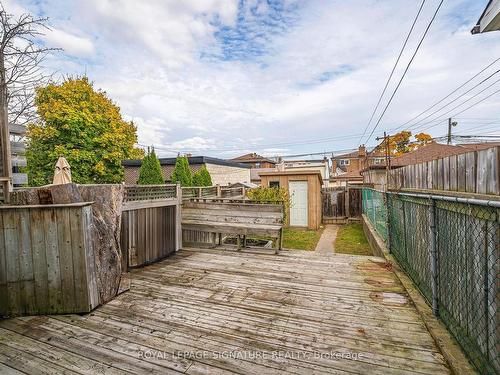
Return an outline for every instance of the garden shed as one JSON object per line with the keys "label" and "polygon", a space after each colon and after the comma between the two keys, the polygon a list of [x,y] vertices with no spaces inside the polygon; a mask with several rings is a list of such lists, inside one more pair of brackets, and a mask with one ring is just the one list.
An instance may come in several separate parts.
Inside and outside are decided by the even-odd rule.
{"label": "garden shed", "polygon": [[278,187],[286,189],[290,197],[290,207],[286,225],[294,227],[305,227],[316,230],[321,225],[322,219],[321,191],[322,181],[321,172],[312,170],[310,171],[286,171],[264,172],[260,173],[262,187]]}

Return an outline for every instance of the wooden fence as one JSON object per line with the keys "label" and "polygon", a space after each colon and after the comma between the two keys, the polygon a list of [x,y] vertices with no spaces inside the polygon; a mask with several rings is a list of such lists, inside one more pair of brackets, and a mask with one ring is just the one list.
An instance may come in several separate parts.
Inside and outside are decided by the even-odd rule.
{"label": "wooden fence", "polygon": [[322,188],[321,192],[322,198],[322,202],[323,220],[338,219],[356,218],[361,216],[361,208],[362,202],[361,195],[361,191],[360,187],[348,185],[347,187],[336,187]]}
{"label": "wooden fence", "polygon": [[500,147],[492,147],[492,148],[455,155],[426,162],[407,166],[397,169],[391,170],[389,185],[391,189],[427,189],[498,195],[500,194]]}
{"label": "wooden fence", "polygon": [[153,263],[180,249],[182,245],[181,221],[180,217],[181,205],[181,190],[180,185],[131,185],[125,187],[123,208],[122,212],[121,247],[124,261],[123,265],[124,269],[137,267]]}
{"label": "wooden fence", "polygon": [[99,304],[99,298],[96,277],[95,262],[90,233],[92,222],[91,203],[73,203],[75,204],[8,206],[0,206],[0,316],[66,313],[80,313],[89,312]]}
{"label": "wooden fence", "polygon": [[218,198],[245,197],[245,187],[223,187],[216,185],[218,186],[202,187],[182,187],[182,198],[185,200],[196,198]]}

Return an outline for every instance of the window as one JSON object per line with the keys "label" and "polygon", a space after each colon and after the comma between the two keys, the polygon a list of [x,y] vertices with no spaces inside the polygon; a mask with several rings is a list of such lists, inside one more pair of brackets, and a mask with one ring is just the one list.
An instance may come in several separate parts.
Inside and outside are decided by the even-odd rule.
{"label": "window", "polygon": [[269,183],[269,187],[272,188],[279,188],[280,186],[279,181],[270,181]]}
{"label": "window", "polygon": [[385,158],[374,158],[373,160],[374,164],[382,164],[384,162]]}
{"label": "window", "polygon": [[261,167],[261,163],[260,162],[256,162],[254,165],[255,168],[260,168]]}
{"label": "window", "polygon": [[350,164],[350,160],[348,159],[340,159],[339,161],[339,165],[343,166],[344,165],[348,165]]}

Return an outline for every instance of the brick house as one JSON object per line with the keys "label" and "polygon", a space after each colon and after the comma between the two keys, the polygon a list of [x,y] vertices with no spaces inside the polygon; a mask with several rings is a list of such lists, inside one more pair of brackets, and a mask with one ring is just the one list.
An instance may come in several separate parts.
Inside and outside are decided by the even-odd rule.
{"label": "brick house", "polygon": [[249,166],[252,168],[274,168],[276,162],[270,159],[264,157],[255,153],[250,153],[231,159],[231,161],[244,164]]}
{"label": "brick house", "polygon": [[330,186],[345,186],[348,184],[363,183],[363,177],[360,172],[370,166],[385,166],[385,154],[378,150],[367,151],[365,146],[361,145],[357,150],[350,153],[334,156],[332,159],[332,168],[330,176]]}
{"label": "brick house", "polygon": [[[204,156],[195,156],[193,157],[188,157],[189,165],[192,173],[198,171],[202,166],[206,167],[210,174],[214,185],[219,185],[224,186],[236,183],[246,183],[250,182],[250,166],[244,164],[222,159],[215,158]],[[139,176],[139,171],[142,161],[140,160],[125,160],[121,163],[124,167],[124,182],[127,184],[136,184]],[[175,166],[176,158],[159,158],[163,177],[167,183],[171,181],[171,175]]]}

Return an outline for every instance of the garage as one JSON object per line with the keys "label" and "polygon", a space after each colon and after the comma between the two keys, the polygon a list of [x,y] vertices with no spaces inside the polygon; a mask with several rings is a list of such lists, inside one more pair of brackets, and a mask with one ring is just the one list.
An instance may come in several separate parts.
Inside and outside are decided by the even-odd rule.
{"label": "garage", "polygon": [[321,194],[322,179],[320,171],[286,171],[264,172],[260,173],[262,187],[278,187],[286,189],[290,197],[290,209],[287,218],[286,226],[297,227],[302,227],[315,230],[320,227],[322,219]]}

